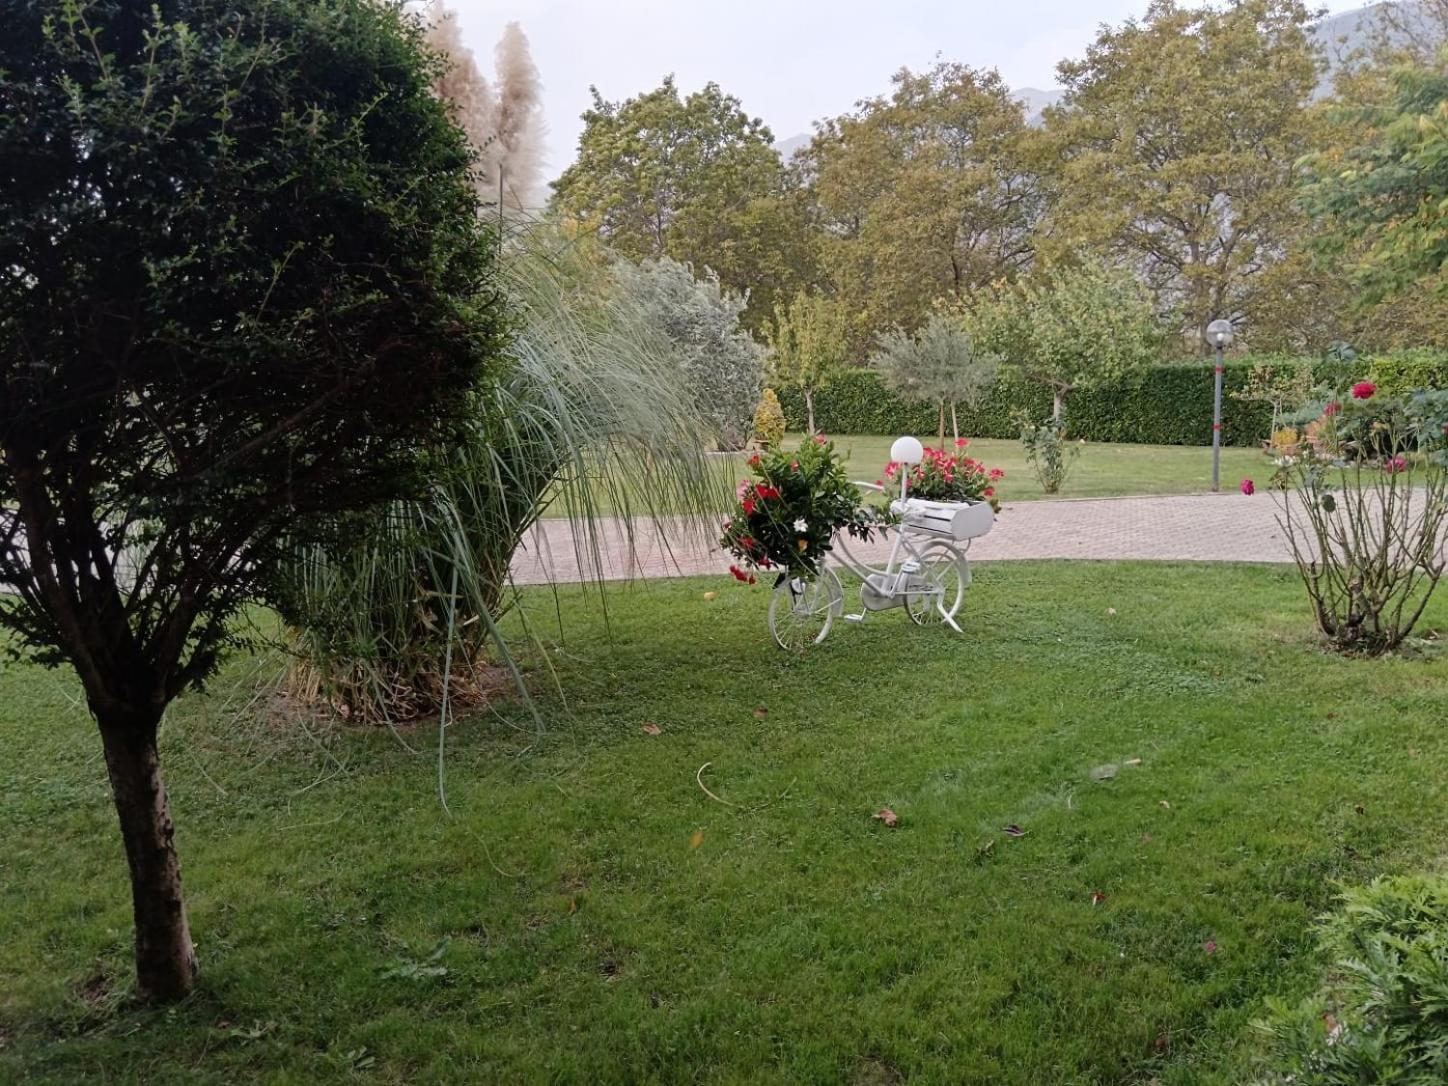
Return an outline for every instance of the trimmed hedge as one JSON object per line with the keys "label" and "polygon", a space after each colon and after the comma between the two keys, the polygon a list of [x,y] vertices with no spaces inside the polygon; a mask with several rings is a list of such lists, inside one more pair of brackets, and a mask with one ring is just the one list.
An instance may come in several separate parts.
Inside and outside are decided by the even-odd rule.
{"label": "trimmed hedge", "polygon": [[[1175,445],[1205,445],[1211,442],[1213,381],[1210,359],[1157,365],[1102,387],[1073,393],[1067,403],[1067,426],[1071,436],[1093,441]],[[1251,447],[1268,438],[1271,416],[1269,405],[1236,400],[1231,394],[1244,388],[1255,361],[1311,366],[1315,382],[1338,384],[1365,377],[1393,390],[1411,387],[1448,387],[1448,356],[1423,350],[1355,361],[1247,357],[1227,360],[1224,376],[1223,443]],[[840,374],[815,397],[816,420],[823,432],[833,434],[916,434],[923,437],[938,431],[938,411],[930,405],[908,402],[884,387],[875,371],[855,367]],[[972,437],[1013,438],[1019,434],[1010,417],[1021,407],[1040,420],[1048,416],[1052,405],[1049,390],[1003,375],[978,407],[958,410],[961,433]],[[790,431],[804,429],[804,401],[797,389],[778,391]]]}

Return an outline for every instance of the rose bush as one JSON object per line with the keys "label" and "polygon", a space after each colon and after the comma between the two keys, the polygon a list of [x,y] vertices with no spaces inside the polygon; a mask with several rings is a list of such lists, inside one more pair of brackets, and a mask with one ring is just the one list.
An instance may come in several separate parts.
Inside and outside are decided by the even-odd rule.
{"label": "rose bush", "polygon": [[724,525],[720,545],[741,562],[730,571],[739,580],[754,584],[754,570],[771,570],[794,577],[812,578],[819,572],[821,560],[830,550],[834,533],[842,530],[859,539],[868,539],[884,521],[881,512],[864,504],[832,442],[818,436],[794,450],[766,450],[748,459],[754,478],[741,482],[736,493],[737,505]]}

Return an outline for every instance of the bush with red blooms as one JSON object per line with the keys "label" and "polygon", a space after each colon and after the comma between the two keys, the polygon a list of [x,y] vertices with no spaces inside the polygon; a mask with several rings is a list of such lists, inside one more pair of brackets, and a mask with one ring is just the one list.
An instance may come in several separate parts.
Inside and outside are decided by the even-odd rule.
{"label": "bush with red blooms", "polygon": [[1445,571],[1444,547],[1448,542],[1448,390],[1399,395],[1383,394],[1365,380],[1288,421],[1304,438],[1276,448],[1274,484],[1282,493],[1279,520],[1312,603],[1317,623],[1333,648],[1372,655],[1396,649],[1410,635]]}
{"label": "bush with red blooms", "polygon": [[748,459],[754,478],[741,482],[736,492],[737,506],[724,524],[720,545],[741,562],[729,568],[733,577],[746,583],[755,583],[754,570],[767,570],[810,579],[818,573],[823,558],[830,550],[834,533],[842,530],[859,539],[866,539],[886,521],[879,510],[865,506],[832,442],[818,436],[794,450],[767,450]]}
{"label": "bush with red blooms", "polygon": [[[987,467],[967,454],[968,439],[956,438],[954,452],[927,447],[922,462],[908,469],[908,491],[911,496],[933,501],[956,502],[973,502],[986,501],[998,509],[995,486],[1006,474],[1000,469]],[[885,479],[897,483],[907,466],[891,460],[884,469]]]}

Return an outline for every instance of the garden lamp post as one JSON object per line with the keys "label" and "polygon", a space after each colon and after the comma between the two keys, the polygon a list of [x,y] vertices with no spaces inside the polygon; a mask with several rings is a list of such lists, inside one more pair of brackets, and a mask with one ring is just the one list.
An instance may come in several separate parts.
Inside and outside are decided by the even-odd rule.
{"label": "garden lamp post", "polygon": [[1224,318],[1211,321],[1206,330],[1207,338],[1215,352],[1213,421],[1212,434],[1212,492],[1220,492],[1220,462],[1222,419],[1222,406],[1224,367],[1223,356],[1225,348],[1232,343],[1234,336],[1232,323]]}

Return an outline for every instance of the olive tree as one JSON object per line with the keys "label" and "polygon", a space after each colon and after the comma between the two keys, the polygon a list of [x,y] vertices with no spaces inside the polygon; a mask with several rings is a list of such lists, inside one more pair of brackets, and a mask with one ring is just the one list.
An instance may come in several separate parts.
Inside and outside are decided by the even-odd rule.
{"label": "olive tree", "polygon": [[913,336],[898,328],[878,337],[876,350],[869,360],[870,367],[881,373],[887,385],[905,398],[929,403],[939,409],[939,444],[944,448],[946,416],[948,410],[954,437],[959,438],[956,407],[963,402],[973,407],[991,387],[997,374],[998,362],[995,356],[977,349],[973,337],[960,320],[941,313],[933,313]]}
{"label": "olive tree", "polygon": [[197,970],[157,740],[163,715],[176,696],[205,682],[232,641],[238,608],[266,593],[283,547],[349,513],[413,488],[421,450],[446,437],[503,341],[491,284],[494,247],[480,227],[468,143],[431,90],[439,62],[422,44],[422,27],[398,5],[358,0],[161,0],[156,5],[103,0],[3,0],[0,42],[0,582],[14,597],[0,604],[10,649],[76,672],[99,733],[131,878],[138,994],[151,1002],[179,998],[193,986]]}

